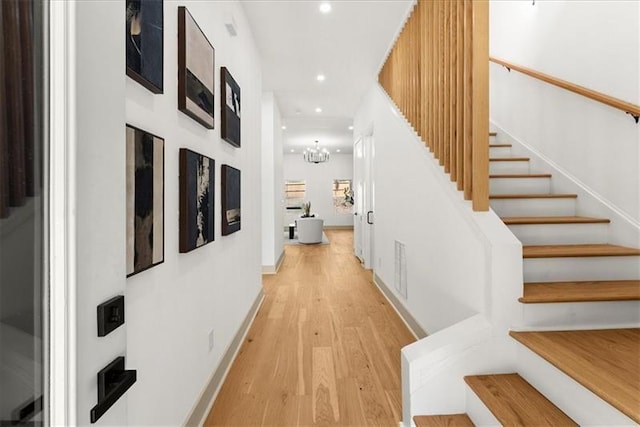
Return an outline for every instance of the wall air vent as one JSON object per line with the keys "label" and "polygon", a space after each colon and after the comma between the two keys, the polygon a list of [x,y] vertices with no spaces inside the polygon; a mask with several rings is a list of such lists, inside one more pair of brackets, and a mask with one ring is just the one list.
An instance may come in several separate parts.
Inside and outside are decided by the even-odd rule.
{"label": "wall air vent", "polygon": [[395,242],[395,277],[394,284],[397,291],[407,300],[407,273],[406,258],[405,245],[397,240]]}

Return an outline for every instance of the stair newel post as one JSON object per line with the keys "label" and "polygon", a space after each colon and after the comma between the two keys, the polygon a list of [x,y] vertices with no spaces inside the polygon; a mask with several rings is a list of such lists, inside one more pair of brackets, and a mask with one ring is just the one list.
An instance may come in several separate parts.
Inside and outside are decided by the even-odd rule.
{"label": "stair newel post", "polygon": [[472,202],[474,211],[487,211],[489,207],[489,4],[488,0],[473,0],[472,5],[472,42],[473,46],[472,55],[472,69],[473,73],[472,92],[472,160],[473,173],[472,178]]}

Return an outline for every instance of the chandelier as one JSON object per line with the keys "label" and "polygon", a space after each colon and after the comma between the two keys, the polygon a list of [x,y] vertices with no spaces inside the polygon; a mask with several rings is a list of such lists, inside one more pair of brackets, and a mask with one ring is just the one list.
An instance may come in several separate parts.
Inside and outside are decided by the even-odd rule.
{"label": "chandelier", "polygon": [[308,148],[304,151],[303,155],[306,162],[317,164],[320,163],[328,162],[330,155],[329,151],[325,148],[321,149],[319,147],[319,143],[316,139],[315,144],[315,148]]}

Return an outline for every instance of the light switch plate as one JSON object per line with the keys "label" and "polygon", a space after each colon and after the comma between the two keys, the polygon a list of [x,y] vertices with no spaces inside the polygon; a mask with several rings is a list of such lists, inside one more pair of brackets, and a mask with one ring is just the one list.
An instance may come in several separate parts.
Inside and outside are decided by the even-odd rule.
{"label": "light switch plate", "polygon": [[120,295],[113,298],[101,304],[97,308],[98,337],[104,337],[120,326],[125,323],[125,317],[124,296]]}

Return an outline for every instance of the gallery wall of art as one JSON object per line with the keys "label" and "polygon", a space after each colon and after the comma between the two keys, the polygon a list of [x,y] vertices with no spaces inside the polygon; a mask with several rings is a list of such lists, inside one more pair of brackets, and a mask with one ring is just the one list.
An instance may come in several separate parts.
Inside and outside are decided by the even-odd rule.
{"label": "gallery wall of art", "polygon": [[[77,423],[89,424],[89,410],[96,405],[98,371],[119,356],[126,356],[126,369],[137,370],[137,382],[95,423],[99,425],[183,425],[261,289],[261,196],[260,192],[261,84],[260,58],[239,2],[164,1],[162,11],[138,10],[143,3],[120,0],[107,2],[79,2],[76,7],[77,61],[76,69],[77,159],[77,306]],[[96,337],[96,306],[117,294],[125,297],[126,323],[107,336]],[[145,47],[162,45],[161,68]],[[231,36],[224,24],[233,21],[238,35]],[[125,73],[127,54],[136,59]],[[163,25],[160,39],[157,33],[158,23]],[[227,117],[223,136],[221,118]]]}

